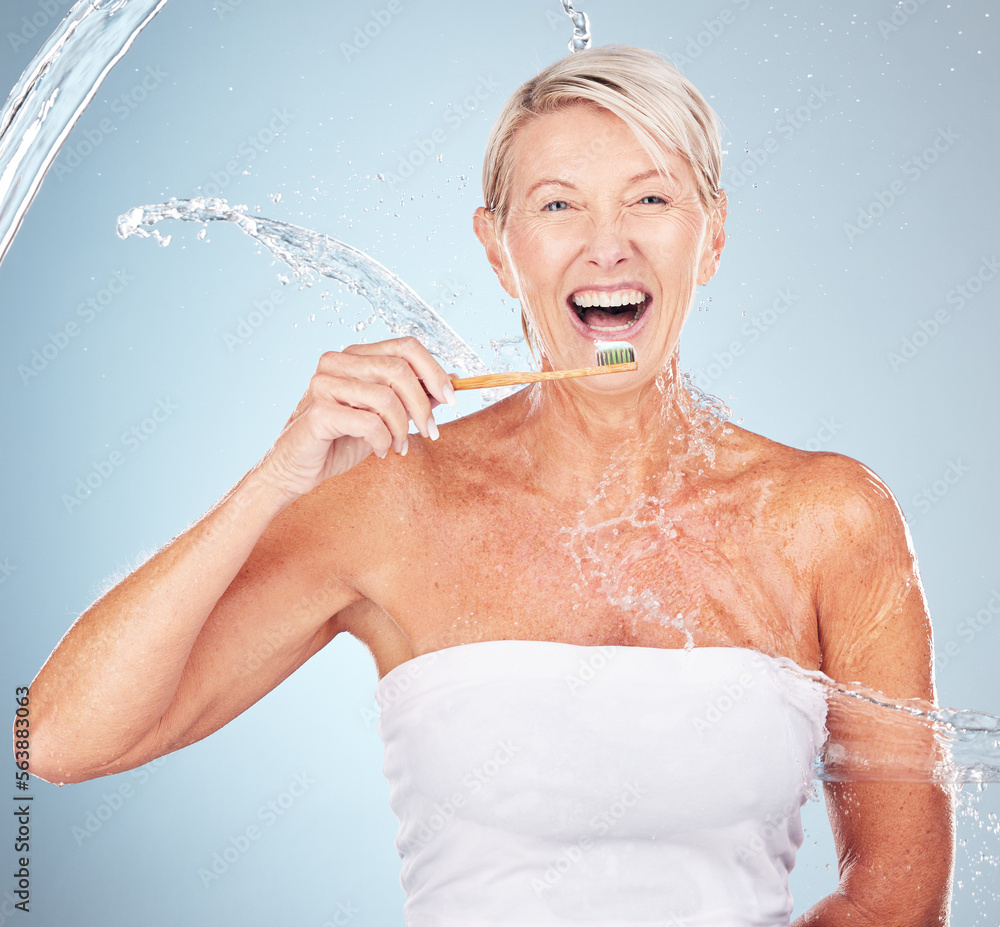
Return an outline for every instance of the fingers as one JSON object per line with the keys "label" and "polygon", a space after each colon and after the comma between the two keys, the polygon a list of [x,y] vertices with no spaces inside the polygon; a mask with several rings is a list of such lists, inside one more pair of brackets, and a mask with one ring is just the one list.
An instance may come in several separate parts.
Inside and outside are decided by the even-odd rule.
{"label": "fingers", "polygon": [[404,453],[409,429],[409,417],[406,409],[391,386],[381,383],[361,380],[349,377],[317,373],[310,382],[309,393],[311,401],[322,404],[331,411],[328,419],[324,414],[323,425],[331,431],[323,437],[330,438],[345,435],[366,439],[378,456],[384,457],[390,447],[398,453]]}
{"label": "fingers", "polygon": [[[419,342],[412,338],[403,338],[369,345],[352,345],[339,354],[332,352],[323,356],[318,371],[363,382],[377,384],[389,388],[401,404],[406,416],[423,436],[437,439],[438,431],[432,415],[432,409],[442,403],[457,404],[449,376]],[[388,403],[388,397],[382,396],[383,401]]]}
{"label": "fingers", "polygon": [[457,405],[457,398],[451,384],[451,378],[421,343],[414,337],[404,337],[367,345],[354,345],[345,349],[344,353],[373,356],[396,356],[406,360],[417,379],[423,383],[422,388],[439,404]]}
{"label": "fingers", "polygon": [[383,459],[391,448],[403,456],[407,452],[410,420],[422,435],[436,440],[439,435],[431,410],[443,402],[458,404],[448,375],[415,338],[404,338],[370,345],[354,345],[342,351],[324,353],[306,391],[261,467],[293,498],[306,494],[322,481],[346,472],[373,453]]}

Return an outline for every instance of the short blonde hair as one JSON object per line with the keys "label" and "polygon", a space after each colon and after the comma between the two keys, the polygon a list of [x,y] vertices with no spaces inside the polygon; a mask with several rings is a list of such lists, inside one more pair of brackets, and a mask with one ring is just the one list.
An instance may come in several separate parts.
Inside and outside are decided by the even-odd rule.
{"label": "short blonde hair", "polygon": [[[486,147],[482,177],[484,204],[493,216],[496,230],[501,233],[508,214],[514,165],[512,155],[515,132],[531,119],[579,103],[591,104],[611,112],[627,124],[663,175],[669,176],[663,153],[674,150],[686,158],[695,173],[701,202],[708,215],[721,203],[721,137],[718,117],[698,90],[669,62],[652,51],[617,44],[582,50],[563,58],[520,86],[504,105],[493,126]],[[528,320],[522,307],[522,329],[531,353],[535,354],[534,340]]]}
{"label": "short blonde hair", "polygon": [[512,151],[515,134],[530,119],[578,103],[588,103],[609,111],[623,120],[650,155],[655,165],[667,175],[663,153],[674,150],[686,158],[694,170],[703,207],[710,213],[719,202],[721,171],[721,140],[718,117],[697,89],[669,62],[652,51],[627,46],[611,45],[581,50],[558,61],[523,84],[506,102],[491,130],[484,159],[482,180],[485,208],[493,214],[497,229],[502,229],[508,213],[513,171]]}

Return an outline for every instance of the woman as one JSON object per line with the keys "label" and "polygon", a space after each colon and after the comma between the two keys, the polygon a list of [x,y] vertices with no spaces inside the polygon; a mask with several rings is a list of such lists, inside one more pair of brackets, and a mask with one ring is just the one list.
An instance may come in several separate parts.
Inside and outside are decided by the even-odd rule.
{"label": "woman", "polygon": [[[797,816],[824,733],[824,707],[788,662],[900,698],[934,699],[929,619],[905,525],[890,492],[867,468],[838,454],[800,452],[720,421],[684,388],[678,365],[678,340],[696,291],[715,274],[725,242],[720,143],[714,115],[700,94],[668,64],[650,52],[615,47],[587,50],[558,62],[518,90],[497,119],[484,162],[484,198],[473,225],[503,288],[522,305],[526,331],[547,370],[593,365],[596,341],[627,341],[636,349],[638,371],[538,384],[438,430],[432,409],[457,400],[448,375],[420,344],[408,338],[327,353],[273,448],[206,516],[90,607],[54,651],[33,684],[33,772],[54,782],[74,782],[129,769],[205,737],[251,706],[342,631],[366,643],[376,660],[392,804],[398,816],[408,923],[787,924],[792,907],[786,879],[802,837]],[[828,784],[828,805],[840,859],[840,888],[796,923],[815,925],[946,923],[953,841],[951,805],[936,785]]]}

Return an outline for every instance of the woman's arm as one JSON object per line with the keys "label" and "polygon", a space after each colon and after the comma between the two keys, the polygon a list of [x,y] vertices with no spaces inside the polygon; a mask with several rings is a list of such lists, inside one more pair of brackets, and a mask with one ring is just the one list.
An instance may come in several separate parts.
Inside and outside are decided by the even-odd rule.
{"label": "woman's arm", "polygon": [[[890,492],[876,475],[851,458],[827,454],[810,463],[809,495],[812,507],[803,543],[812,547],[817,616],[822,654],[822,671],[838,683],[856,682],[896,699],[936,700],[931,627],[916,561],[901,512]],[[948,924],[954,856],[954,811],[945,787],[931,783],[858,781],[825,784],[828,811],[839,858],[839,889],[795,922],[795,927],[925,927]],[[847,728],[848,721],[830,716],[830,742],[863,744],[866,732]],[[927,732],[914,732],[928,741]],[[865,723],[854,718],[852,726]]]}
{"label": "woman's arm", "polygon": [[[76,782],[129,769],[209,735],[258,700],[338,633],[336,613],[360,597],[349,581],[352,563],[365,550],[364,532],[354,529],[335,480],[316,490],[325,479],[347,480],[359,491],[359,478],[342,475],[370,454],[404,453],[410,418],[426,436],[433,405],[422,384],[445,399],[447,375],[415,339],[401,339],[324,355],[307,391],[271,451],[209,513],[88,608],[66,634],[31,685],[32,731],[31,772],[56,783]],[[362,520],[370,534],[377,519]]]}

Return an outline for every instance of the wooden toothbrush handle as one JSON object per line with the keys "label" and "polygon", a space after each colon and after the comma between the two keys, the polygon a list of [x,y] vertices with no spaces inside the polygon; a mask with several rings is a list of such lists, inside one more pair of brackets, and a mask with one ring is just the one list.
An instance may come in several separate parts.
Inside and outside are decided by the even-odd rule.
{"label": "wooden toothbrush handle", "polygon": [[452,387],[456,390],[487,388],[523,384],[551,380],[589,376],[636,370],[638,366],[636,361],[624,363],[567,370],[545,371],[505,372],[451,380]]}

